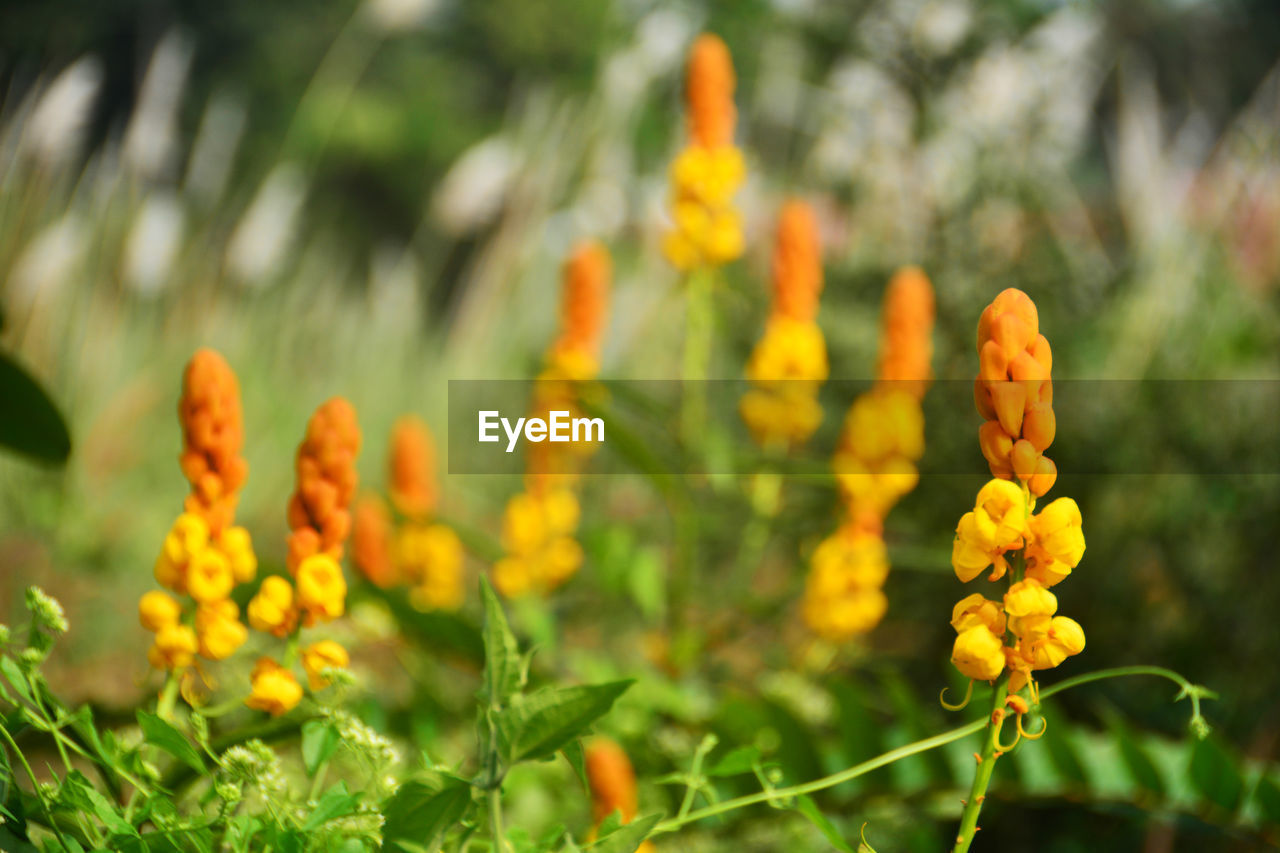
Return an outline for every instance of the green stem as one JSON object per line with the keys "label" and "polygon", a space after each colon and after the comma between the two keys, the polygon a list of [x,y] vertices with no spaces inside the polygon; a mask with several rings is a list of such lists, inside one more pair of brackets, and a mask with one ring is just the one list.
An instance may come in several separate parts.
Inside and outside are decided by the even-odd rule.
{"label": "green stem", "polygon": [[953,853],[962,853],[968,849],[978,828],[977,822],[996,761],[1000,755],[997,746],[1003,722],[1003,714],[997,716],[997,711],[1002,709],[1006,698],[1009,676],[1006,672],[998,681],[992,697],[991,714],[986,722],[986,730],[969,796],[965,803]]}
{"label": "green stem", "polygon": [[704,382],[708,379],[712,346],[713,307],[712,302],[712,277],[708,270],[700,268],[690,273],[685,282],[686,294],[686,331],[684,344],[682,377],[683,381],[682,435],[687,451],[702,447],[707,414]]}
{"label": "green stem", "polygon": [[18,760],[27,774],[32,784],[33,792],[40,803],[44,813],[49,819],[49,825],[65,849],[67,845],[66,839],[58,826],[44,792],[29,763],[9,732],[6,726],[0,725],[0,735]]}
{"label": "green stem", "polygon": [[180,686],[180,676],[174,671],[170,671],[157,701],[156,715],[167,722],[171,722]]}
{"label": "green stem", "polygon": [[506,853],[508,847],[505,836],[501,804],[501,787],[499,785],[487,792],[487,800],[489,820],[494,850],[498,853]]}
{"label": "green stem", "polygon": [[[963,726],[889,751],[845,770],[807,783],[744,796],[725,801],[658,824],[653,834],[672,832],[687,824],[755,804],[779,801],[831,788],[904,758],[940,747],[981,731],[990,721],[984,717]],[[1138,675],[1148,675],[1166,678],[1183,688],[1178,698],[1185,696],[1193,701],[1193,723],[1200,718],[1199,699],[1210,695],[1204,688],[1194,685],[1176,672],[1160,667],[1139,665],[1101,670],[1072,677],[1040,691],[1041,700],[1086,683]]]}

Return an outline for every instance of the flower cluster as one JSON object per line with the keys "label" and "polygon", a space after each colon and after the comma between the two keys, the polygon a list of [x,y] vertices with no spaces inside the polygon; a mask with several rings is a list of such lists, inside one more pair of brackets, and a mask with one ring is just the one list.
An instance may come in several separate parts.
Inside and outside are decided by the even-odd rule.
{"label": "flower cluster", "polygon": [[[357,483],[355,460],[362,440],[353,407],[343,398],[334,398],[321,405],[311,418],[296,457],[297,487],[287,507],[290,528],[287,565],[294,581],[277,575],[265,578],[246,609],[252,628],[281,638],[293,636],[300,628],[335,620],[345,612],[347,585],[340,562],[351,522],[348,508]],[[279,716],[299,703],[304,693],[292,670],[269,657],[260,657],[251,674],[252,690],[246,705]],[[303,649],[301,657],[312,691],[328,686],[327,670],[345,668],[349,661],[346,650],[331,640],[321,640]]]}
{"label": "flower cluster", "polygon": [[243,442],[243,427],[238,381],[224,359],[213,350],[201,349],[193,357],[185,370],[179,413],[183,434],[182,470],[193,487],[183,511],[168,531],[153,570],[158,583],[179,596],[190,597],[189,607],[160,589],[144,593],[139,602],[139,622],[156,636],[147,656],[153,667],[178,672],[194,664],[197,655],[209,660],[225,660],[247,640],[247,630],[239,620],[239,609],[230,597],[236,585],[254,580],[258,565],[248,531],[232,525],[239,492],[247,476],[247,464],[239,455]]}
{"label": "flower cluster", "polygon": [[392,429],[388,462],[391,502],[400,518],[395,520],[381,498],[372,494],[364,496],[357,504],[353,537],[354,560],[357,567],[368,580],[383,588],[406,582],[411,587],[410,600],[421,609],[457,609],[465,598],[463,571],[464,556],[462,544],[451,527],[431,521],[437,494],[432,436],[426,425],[415,416],[403,416],[397,420]]}
{"label": "flower cluster", "polygon": [[1052,353],[1047,339],[1040,333],[1036,306],[1026,294],[1011,287],[1000,293],[981,315],[978,327],[979,374],[975,382],[975,402],[985,421],[979,431],[979,444],[994,477],[1024,481],[1033,495],[1042,496],[1052,488],[1057,476],[1056,466],[1044,453],[1055,437],[1056,421],[1052,405]]}
{"label": "flower cluster", "polygon": [[[1057,613],[1057,598],[1049,589],[1064,579],[1079,564],[1085,549],[1081,512],[1072,498],[1057,498],[1035,514],[1036,498],[1051,486],[1055,475],[1050,462],[1047,476],[1021,459],[1006,467],[991,458],[989,441],[984,437],[983,451],[994,470],[1005,478],[991,480],[978,492],[973,509],[958,522],[951,563],[959,579],[967,583],[989,568],[992,583],[1008,575],[1011,583],[1000,600],[991,600],[976,592],[956,604],[951,623],[957,634],[951,659],[960,672],[972,679],[992,681],[1008,671],[1010,694],[1030,685],[1034,696],[1033,672],[1052,668],[1084,649],[1085,636],[1079,623]],[[987,436],[993,427],[1012,444],[1032,447],[1035,454],[1047,446],[1043,413],[1047,411],[1048,439],[1052,438],[1052,410],[1039,401],[1030,404],[1020,396],[1026,382],[1032,383],[1031,394],[1048,387],[1048,343],[1038,330],[1035,306],[1023,292],[1007,289],[984,311],[979,326],[979,349],[984,369],[978,385],[978,409],[989,420],[983,429]],[[1014,380],[989,380],[989,367],[1010,352],[1015,352]],[[1019,387],[1019,393],[1006,392],[1007,387]]]}
{"label": "flower cluster", "polygon": [[[585,440],[552,445],[548,442],[532,445],[526,456],[526,489],[509,500],[504,513],[502,538],[505,554],[493,567],[492,577],[495,587],[508,598],[532,592],[546,594],[570,578],[580,568],[584,554],[574,537],[579,517],[579,503],[574,491],[580,466],[596,445]],[[547,352],[544,369],[535,385],[533,413],[545,419],[552,410],[564,410],[577,417],[589,382],[598,374],[600,343],[606,323],[611,264],[607,251],[597,243],[584,243],[575,249],[564,266],[562,282],[561,334]]]}
{"label": "flower cluster", "polygon": [[721,265],[740,257],[744,247],[741,218],[732,201],[746,174],[741,151],[732,143],[737,111],[733,101],[735,74],[728,49],[722,40],[712,34],[703,34],[694,42],[689,59],[686,88],[689,139],[687,147],[677,156],[671,167],[673,228],[664,236],[663,249],[669,261],[681,271]]}
{"label": "flower cluster", "polygon": [[820,385],[828,376],[828,363],[824,337],[816,322],[818,300],[823,284],[819,235],[812,210],[804,202],[790,201],[780,210],[773,263],[773,301],[764,334],[754,349],[747,366],[747,377],[753,387],[740,402],[740,413],[756,441],[763,446],[800,444],[808,439],[820,424],[822,413],[817,394]]}
{"label": "flower cluster", "polygon": [[492,577],[494,585],[506,597],[517,597],[530,592],[546,593],[561,585],[580,568],[583,558],[582,548],[574,538],[580,515],[579,502],[571,489],[544,486],[528,490],[511,498],[505,509],[502,527],[502,542],[506,555],[493,566]]}
{"label": "flower cluster", "polygon": [[854,400],[846,416],[833,466],[845,505],[845,519],[840,528],[816,548],[806,589],[804,615],[809,626],[820,635],[836,641],[872,630],[886,612],[888,602],[882,591],[889,567],[883,535],[883,522],[896,502],[915,487],[918,481],[917,463],[924,451],[924,418],[920,403],[929,381],[934,303],[932,284],[919,268],[910,267],[897,271],[887,287],[883,306],[881,348],[876,386]]}
{"label": "flower cluster", "polygon": [[[588,843],[594,840],[599,827],[610,815],[617,813],[623,824],[630,823],[637,813],[638,802],[635,772],[625,751],[614,741],[601,737],[594,739],[585,750],[584,763],[591,796],[594,827],[588,837]],[[645,841],[638,849],[638,853],[651,853],[656,849],[651,842]]]}

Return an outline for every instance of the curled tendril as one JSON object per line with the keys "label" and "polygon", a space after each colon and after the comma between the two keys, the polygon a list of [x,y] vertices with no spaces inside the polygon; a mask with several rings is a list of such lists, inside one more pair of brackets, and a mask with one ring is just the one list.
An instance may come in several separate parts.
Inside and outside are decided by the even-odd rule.
{"label": "curled tendril", "polygon": [[1013,742],[1007,746],[1001,743],[999,739],[999,732],[993,733],[993,743],[996,750],[1000,753],[1009,753],[1017,746],[1022,736],[1022,731],[1020,723],[1017,728]]}
{"label": "curled tendril", "polygon": [[860,829],[860,845],[858,849],[858,853],[876,853],[875,849],[868,843],[865,837],[865,830],[868,823],[864,822]]}
{"label": "curled tendril", "polygon": [[950,704],[945,699],[945,695],[950,687],[944,687],[941,691],[939,697],[939,701],[942,707],[949,711],[956,711],[961,710],[967,706],[972,698],[974,680],[970,679],[963,699],[957,704]]}
{"label": "curled tendril", "polygon": [[1028,732],[1023,728],[1022,721],[1024,715],[1020,714],[1016,716],[1016,726],[1019,737],[1031,740],[1036,740],[1043,737],[1047,729],[1047,717],[1041,717],[1042,726],[1040,730],[1033,734]]}

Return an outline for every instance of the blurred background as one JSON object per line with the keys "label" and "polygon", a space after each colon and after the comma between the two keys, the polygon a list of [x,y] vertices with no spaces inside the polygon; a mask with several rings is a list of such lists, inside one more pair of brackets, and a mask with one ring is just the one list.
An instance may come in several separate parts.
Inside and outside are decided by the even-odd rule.
{"label": "blurred background", "polygon": [[[0,347],[39,379],[69,421],[74,452],[61,470],[0,456],[0,587],[6,612],[37,582],[66,603],[74,630],[50,671],[66,694],[126,723],[145,692],[147,634],[133,624],[135,602],[184,493],[175,412],[183,365],[199,345],[219,348],[241,378],[251,476],[239,510],[265,565],[281,564],[294,450],[313,407],[335,393],[355,403],[364,431],[363,482],[383,487],[388,428],[399,413],[417,412],[438,434],[444,517],[470,532],[472,574],[486,569],[512,478],[446,476],[446,379],[530,377],[556,328],[560,262],[580,237],[600,238],[614,254],[615,278],[602,375],[653,380],[679,376],[683,307],[677,274],[661,257],[669,162],[681,146],[684,53],[700,30],[721,34],[736,60],[748,252],[719,294],[713,376],[736,379],[765,317],[774,212],[787,196],[806,197],[821,216],[827,279],[820,316],[836,378],[866,379],[874,369],[881,290],[897,265],[920,264],[937,289],[934,371],[941,380],[971,379],[976,316],[999,290],[1015,285],[1035,298],[1060,379],[1280,381],[1280,5],[1271,0],[1057,3],[1050,0],[787,0],[660,4],[638,0],[327,0],[196,4],[167,0],[61,0],[0,5]],[[1098,451],[1156,429],[1192,457],[1232,447],[1225,474],[1074,474],[1064,467],[1055,492],[1080,502],[1090,550],[1059,600],[1087,631],[1089,648],[1051,677],[1133,662],[1166,665],[1221,693],[1208,711],[1215,735],[1195,748],[1184,741],[1186,712],[1164,683],[1126,680],[1063,695],[1043,749],[1022,749],[1000,772],[981,824],[983,850],[1256,850],[1275,842],[1280,803],[1278,470],[1251,464],[1250,447],[1275,444],[1275,406],[1214,418],[1113,395],[1115,409],[1095,413]],[[715,482],[699,512],[706,564],[691,595],[672,592],[669,515],[659,491],[641,476],[590,479],[584,490],[586,567],[544,607],[518,608],[516,622],[542,645],[545,673],[569,679],[635,676],[641,681],[607,723],[648,780],[681,768],[703,731],[717,731],[724,750],[754,743],[799,782],[955,723],[935,702],[950,670],[951,532],[983,477],[926,477],[890,518],[889,616],[868,638],[817,663],[796,612],[809,552],[837,519],[831,484],[788,483],[783,512],[750,574],[734,574],[736,518],[748,498]],[[365,715],[439,757],[466,757],[474,661],[456,632],[476,623],[474,594],[455,625],[424,618],[396,630],[380,600],[352,606],[357,668],[384,687]],[[835,789],[821,803],[851,838],[864,820],[878,851],[942,849],[972,767],[962,747]],[[766,809],[686,832],[662,850],[829,849],[803,818]],[[512,821],[537,828],[587,811],[562,766],[511,780]],[[927,407],[929,443],[976,443],[977,412]],[[680,789],[645,783],[641,810],[674,809]],[[723,780],[725,793],[753,788],[750,777]],[[828,423],[837,423],[848,400],[829,400]]]}

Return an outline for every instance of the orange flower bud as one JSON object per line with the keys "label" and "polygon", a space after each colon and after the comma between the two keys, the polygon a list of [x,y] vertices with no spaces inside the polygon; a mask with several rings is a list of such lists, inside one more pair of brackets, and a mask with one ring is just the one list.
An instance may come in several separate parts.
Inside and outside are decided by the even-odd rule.
{"label": "orange flower bud", "polygon": [[624,750],[617,743],[604,738],[595,738],[585,751],[585,767],[592,799],[593,816],[597,825],[617,810],[624,823],[632,821],[637,811],[637,796],[636,779],[632,765]]}
{"label": "orange flower bud", "polygon": [[289,540],[288,567],[294,572],[305,558],[322,551],[337,560],[341,558],[344,542],[351,525],[347,509],[353,497],[357,482],[355,460],[360,447],[361,437],[354,409],[345,399],[336,396],[320,406],[309,421],[305,438],[298,448],[296,465],[297,487],[289,505],[288,518],[293,531]]}
{"label": "orange flower bud", "polygon": [[330,682],[324,675],[325,669],[346,669],[350,663],[349,654],[343,646],[332,640],[321,640],[307,647],[302,653],[302,661],[311,690],[318,691],[328,686]]}
{"label": "orange flower bud", "polygon": [[396,420],[391,433],[389,463],[390,497],[395,508],[404,515],[416,519],[424,518],[434,510],[437,498],[435,475],[435,456],[432,437],[427,425],[415,416],[407,415]]}
{"label": "orange flower bud", "polygon": [[910,383],[910,390],[918,400],[922,398],[927,382],[932,376],[930,364],[932,355],[931,335],[935,317],[935,303],[932,285],[922,270],[917,267],[904,267],[895,273],[886,290],[883,303],[881,347],[878,370],[879,380]]}
{"label": "orange flower bud", "polygon": [[244,704],[251,708],[265,711],[274,716],[278,716],[292,709],[302,700],[302,689],[293,673],[278,664],[269,658],[263,657],[258,660],[251,675],[252,689],[251,694]]}
{"label": "orange flower bud", "polygon": [[1013,445],[1009,458],[1010,464],[1016,477],[1022,480],[1028,480],[1034,473],[1039,460],[1039,455],[1032,443],[1025,439],[1021,439]]}
{"label": "orange flower bud", "polygon": [[1044,495],[1052,488],[1056,481],[1057,475],[1056,465],[1047,457],[1041,456],[1037,462],[1036,470],[1028,482],[1029,491],[1038,497]]}
{"label": "orange flower bud", "polygon": [[1034,447],[1040,453],[1047,449],[1053,441],[1056,433],[1056,417],[1050,403],[1032,403],[1024,417],[1023,426],[1023,435]]}
{"label": "orange flower bud", "polygon": [[736,80],[729,50],[720,38],[711,34],[702,34],[695,40],[690,53],[686,85],[689,130],[692,141],[708,149],[732,144],[736,113],[733,97]]}
{"label": "orange flower bud", "polygon": [[607,306],[612,268],[611,259],[607,250],[599,242],[590,241],[579,244],[565,262],[562,275],[561,310],[561,335],[552,348],[553,353],[567,354],[574,353],[587,357],[594,363],[598,361],[601,342],[607,318]]}
{"label": "orange flower bud", "polygon": [[772,266],[773,299],[772,314],[809,324],[816,318],[820,293],[823,287],[823,275],[820,241],[816,219],[811,208],[803,201],[793,200],[782,205],[779,213]]}
{"label": "orange flower bud", "polygon": [[179,417],[183,432],[183,451],[180,457],[181,468],[192,485],[192,493],[186,500],[186,511],[202,516],[215,536],[232,522],[240,489],[247,478],[248,466],[240,454],[244,438],[239,386],[235,375],[220,354],[210,349],[201,349],[194,354],[184,373],[182,396],[179,403]]}
{"label": "orange flower bud", "polygon": [[397,574],[391,551],[392,521],[386,506],[376,495],[366,495],[357,502],[355,513],[352,539],[353,561],[358,569],[369,581],[382,588],[387,588],[395,583]]}

